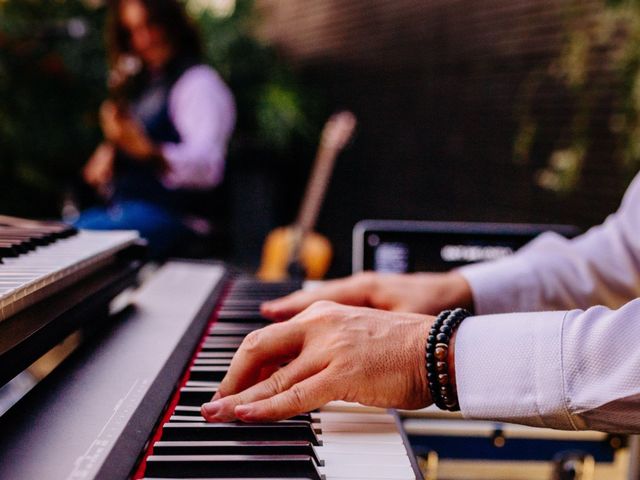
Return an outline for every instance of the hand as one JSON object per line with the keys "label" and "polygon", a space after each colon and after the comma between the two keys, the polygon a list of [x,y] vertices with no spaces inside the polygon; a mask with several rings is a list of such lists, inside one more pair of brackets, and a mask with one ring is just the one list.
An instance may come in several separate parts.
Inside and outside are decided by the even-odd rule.
{"label": "hand", "polygon": [[106,101],[101,106],[100,113],[101,125],[105,138],[131,157],[138,160],[144,161],[162,159],[161,155],[158,149],[155,145],[149,138],[143,128],[138,122],[125,112],[120,109],[111,101]]}
{"label": "hand", "polygon": [[472,293],[467,281],[457,272],[441,273],[391,274],[380,274],[365,272],[341,279],[324,282],[320,287],[307,291],[301,290],[277,300],[264,303],[261,308],[262,315],[273,320],[285,320],[301,311],[316,301],[325,299],[344,304],[369,307],[400,312],[412,312],[434,315],[447,308],[454,307],[472,308]]}
{"label": "hand", "polygon": [[[236,353],[227,374],[211,402],[202,406],[202,414],[207,421],[216,422],[238,419],[245,421],[271,421],[288,418],[297,414],[317,408],[332,400],[345,400],[379,407],[420,408],[432,403],[426,379],[424,352],[426,339],[434,318],[415,314],[386,312],[367,308],[346,306],[327,301],[316,303],[289,321],[270,325],[247,335]],[[265,370],[274,372],[263,381],[261,375]]]}
{"label": "hand", "polygon": [[84,180],[90,185],[98,190],[102,190],[111,182],[113,175],[113,169],[115,154],[113,146],[108,143],[101,143],[96,149],[84,167],[82,172]]}

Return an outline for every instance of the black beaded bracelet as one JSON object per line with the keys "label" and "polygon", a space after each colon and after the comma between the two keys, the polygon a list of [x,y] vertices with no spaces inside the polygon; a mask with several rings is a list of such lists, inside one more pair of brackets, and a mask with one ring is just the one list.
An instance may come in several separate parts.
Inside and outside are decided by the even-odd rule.
{"label": "black beaded bracelet", "polygon": [[427,380],[432,399],[436,405],[443,410],[456,411],[460,410],[457,394],[452,384],[452,380],[449,376],[448,352],[450,339],[458,326],[470,314],[466,309],[458,308],[454,310],[445,310],[438,315],[431,328],[427,337],[425,357],[426,361]]}

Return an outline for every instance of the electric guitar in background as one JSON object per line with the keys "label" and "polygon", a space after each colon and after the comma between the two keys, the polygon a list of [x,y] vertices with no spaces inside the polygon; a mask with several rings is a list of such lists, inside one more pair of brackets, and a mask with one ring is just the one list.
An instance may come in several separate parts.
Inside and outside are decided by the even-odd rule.
{"label": "electric guitar in background", "polygon": [[263,247],[261,266],[257,274],[260,279],[267,281],[278,281],[290,277],[313,279],[320,279],[327,273],[332,257],[332,248],[327,238],[313,231],[327,188],[336,158],[347,143],[352,135],[356,125],[356,118],[351,112],[343,111],[331,116],[323,128],[321,139],[301,207],[294,225],[278,228],[269,233]]}

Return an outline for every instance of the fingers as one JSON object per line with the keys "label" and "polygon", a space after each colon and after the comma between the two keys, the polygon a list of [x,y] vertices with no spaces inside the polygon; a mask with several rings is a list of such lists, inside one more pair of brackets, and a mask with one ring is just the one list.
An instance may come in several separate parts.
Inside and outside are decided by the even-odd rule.
{"label": "fingers", "polygon": [[259,380],[262,368],[280,364],[287,360],[296,357],[300,351],[304,340],[304,333],[299,324],[294,322],[283,324],[275,324],[253,332],[246,337],[237,351],[227,374],[221,383],[218,391],[221,397],[238,393],[253,385]]}
{"label": "fingers", "polygon": [[227,396],[202,405],[201,412],[205,420],[219,422],[232,420],[236,418],[235,409],[238,405],[248,404],[275,396],[289,389],[297,383],[303,381],[319,372],[324,367],[321,363],[308,358],[299,358],[274,372],[269,378],[237,394]]}
{"label": "fingers", "polygon": [[276,321],[280,321],[288,319],[305,309],[315,301],[323,298],[316,292],[309,292],[301,290],[276,300],[266,302],[261,305],[261,314],[267,318]]}
{"label": "fingers", "polygon": [[355,276],[326,282],[320,287],[310,290],[300,290],[279,299],[263,303],[261,307],[261,314],[267,318],[275,321],[279,321],[288,319],[305,309],[316,301],[327,300],[345,304],[361,306],[366,305],[369,291],[369,286],[373,281],[373,274],[363,274]]}
{"label": "fingers", "polygon": [[250,403],[237,406],[234,411],[236,418],[246,422],[275,421],[289,418],[298,414],[316,409],[330,401],[338,398],[332,387],[331,377],[327,370],[323,371],[300,382],[295,384],[288,389],[271,397]]}

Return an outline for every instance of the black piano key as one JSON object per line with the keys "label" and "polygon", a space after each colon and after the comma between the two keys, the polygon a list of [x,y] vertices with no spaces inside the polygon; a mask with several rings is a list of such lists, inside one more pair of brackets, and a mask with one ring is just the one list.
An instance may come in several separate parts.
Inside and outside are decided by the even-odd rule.
{"label": "black piano key", "polygon": [[312,413],[301,413],[301,414],[288,418],[288,420],[294,420],[303,421],[311,423],[318,422],[318,418],[313,418],[311,414]]}
{"label": "black piano key", "polygon": [[282,478],[306,478],[312,480],[323,480],[312,457],[303,455],[280,456],[276,455],[230,455],[226,456],[204,455],[180,455],[160,456],[152,455],[147,460],[145,473],[149,476],[161,478],[209,478],[213,477],[224,478],[271,478],[275,476]]}
{"label": "black piano key", "polygon": [[214,329],[212,328],[208,334],[207,338],[211,338],[222,339],[230,337],[236,338],[237,337],[241,337],[243,340],[249,332],[250,333],[253,329],[237,330],[238,329],[230,330],[226,330]]}
{"label": "black piano key", "polygon": [[306,441],[272,441],[268,442],[246,441],[157,441],[153,447],[153,455],[304,455],[312,457],[317,465],[321,466],[324,465],[324,461],[320,460],[312,444]]}
{"label": "black piano key", "polygon": [[301,440],[308,441],[315,445],[321,444],[314,430],[309,422],[291,421],[281,421],[283,422],[254,424],[244,423],[205,423],[201,424],[187,423],[166,423],[163,427],[161,440],[230,440],[234,441],[243,440],[265,441],[278,440]]}
{"label": "black piano key", "polygon": [[8,242],[13,243],[20,246],[25,252],[32,251],[36,249],[38,245],[31,239],[27,237],[23,236],[7,235],[0,233],[0,241]]}
{"label": "black piano key", "polygon": [[182,387],[180,390],[179,399],[178,403],[182,405],[191,406],[200,406],[204,403],[209,402],[213,396],[217,392],[217,388],[207,387]]}
{"label": "black piano key", "polygon": [[259,310],[262,303],[261,299],[251,298],[237,298],[231,299],[227,298],[224,302],[224,307],[231,308],[231,307],[244,310],[247,309]]}
{"label": "black piano key", "polygon": [[237,351],[237,347],[228,345],[222,346],[209,346],[203,345],[201,349],[201,352],[225,352],[234,353]]}
{"label": "black piano key", "polygon": [[240,322],[244,321],[249,322],[253,322],[257,320],[265,320],[259,312],[248,312],[232,310],[227,310],[221,309],[218,313],[217,320],[220,322],[228,321],[231,320],[235,322]]}
{"label": "black piano key", "polygon": [[13,258],[18,256],[19,254],[18,250],[15,247],[13,243],[0,241],[0,258]]}
{"label": "black piano key", "polygon": [[12,239],[4,239],[0,238],[0,242],[4,245],[10,246],[15,251],[16,255],[17,256],[24,253],[27,253],[30,249],[22,242]]}
{"label": "black piano key", "polygon": [[30,232],[20,229],[13,229],[4,227],[0,227],[0,238],[7,238],[23,240],[27,240],[31,242],[35,246],[40,246],[47,245],[53,242],[55,240],[48,236],[41,233],[35,232]]}
{"label": "black piano key", "polygon": [[220,366],[212,365],[210,366],[195,366],[191,367],[189,379],[197,381],[222,381],[228,370],[228,366]]}

